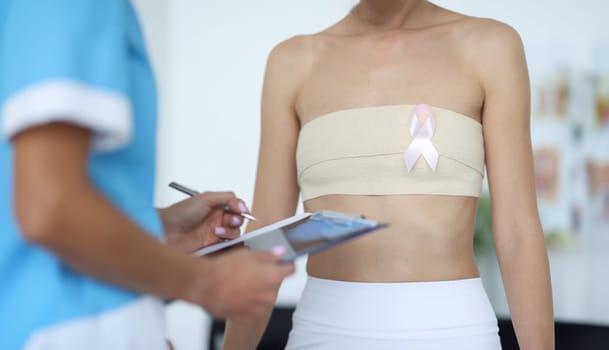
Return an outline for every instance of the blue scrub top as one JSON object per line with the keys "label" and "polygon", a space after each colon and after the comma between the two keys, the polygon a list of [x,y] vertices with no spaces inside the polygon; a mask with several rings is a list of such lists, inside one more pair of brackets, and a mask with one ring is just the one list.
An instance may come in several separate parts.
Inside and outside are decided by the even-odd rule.
{"label": "blue scrub top", "polygon": [[18,349],[38,330],[77,318],[95,315],[118,307],[137,298],[137,294],[102,283],[73,270],[46,251],[25,241],[19,231],[12,206],[13,179],[11,137],[28,128],[54,121],[63,121],[89,128],[94,135],[89,162],[90,180],[110,201],[148,232],[160,236],[161,228],[157,213],[153,206],[153,193],[155,168],[156,96],[154,79],[139,24],[133,6],[126,0],[1,0],[0,8],[0,169],[0,349]]}

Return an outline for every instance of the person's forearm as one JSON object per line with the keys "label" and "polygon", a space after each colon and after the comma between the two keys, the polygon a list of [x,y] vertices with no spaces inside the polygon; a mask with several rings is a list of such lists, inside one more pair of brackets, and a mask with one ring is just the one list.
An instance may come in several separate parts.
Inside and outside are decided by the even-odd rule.
{"label": "person's forearm", "polygon": [[521,238],[515,238],[497,248],[497,252],[509,305],[511,316],[520,347],[524,350],[547,350],[554,349],[554,332],[553,309],[550,276],[546,248],[543,235],[539,233],[528,236],[521,235]]}
{"label": "person's forearm", "polygon": [[256,318],[240,319],[229,319],[226,323],[225,333],[223,346],[223,350],[255,350],[257,347],[264,333],[270,318],[273,309],[269,309],[268,312]]}
{"label": "person's forearm", "polygon": [[[105,282],[135,291],[152,294],[167,298],[188,298],[189,286],[196,266],[192,258],[163,244],[145,232],[125,216],[98,192],[90,186],[84,186],[56,196],[58,200],[41,208],[24,207],[22,211],[32,210],[46,212],[41,214],[24,214],[20,220],[25,229],[34,231],[30,238],[34,237],[34,242],[49,250],[74,269]],[[52,220],[42,218],[41,223],[31,223],[38,219],[35,215],[46,217],[53,216]]]}

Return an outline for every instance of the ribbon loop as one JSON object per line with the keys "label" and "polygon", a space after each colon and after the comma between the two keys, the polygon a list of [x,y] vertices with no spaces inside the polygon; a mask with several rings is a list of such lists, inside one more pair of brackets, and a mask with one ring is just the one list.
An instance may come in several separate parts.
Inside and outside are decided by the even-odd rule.
{"label": "ribbon loop", "polygon": [[435,131],[435,119],[430,107],[424,104],[420,104],[416,106],[409,125],[409,130],[412,140],[410,144],[404,153],[403,157],[409,172],[411,171],[419,158],[422,155],[432,170],[435,171],[438,164],[439,154],[435,147],[431,141]]}

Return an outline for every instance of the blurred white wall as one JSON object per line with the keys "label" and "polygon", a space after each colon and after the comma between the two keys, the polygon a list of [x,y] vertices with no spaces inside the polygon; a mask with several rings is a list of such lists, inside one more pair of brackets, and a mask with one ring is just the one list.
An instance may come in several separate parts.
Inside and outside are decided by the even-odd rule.
{"label": "blurred white wall", "polygon": [[[294,35],[319,31],[344,16],[353,4],[353,0],[289,0],[234,1],[206,0],[133,0],[140,13],[160,87],[159,160],[157,175],[157,205],[164,206],[184,197],[168,188],[167,183],[175,180],[201,190],[233,190],[249,204],[252,199],[258,150],[260,97],[264,70],[268,53],[277,43]],[[182,303],[175,303],[168,308],[168,336],[179,350],[200,350],[207,342],[208,317],[198,308]],[[280,291],[278,303],[294,304],[304,283],[304,260],[298,262],[298,274],[285,281]]]}
{"label": "blurred white wall", "polygon": [[[171,191],[165,184],[175,180],[201,190],[232,190],[251,204],[257,157],[260,95],[266,58],[273,45],[298,33],[311,33],[323,29],[344,16],[356,0],[258,0],[133,0],[140,12],[159,81],[161,100],[159,134],[159,158],[157,196],[157,205],[166,205],[182,198],[181,194]],[[594,63],[588,47],[607,38],[606,22],[609,6],[605,0],[581,0],[576,3],[566,0],[515,0],[511,1],[467,0],[454,1],[436,0],[436,4],[471,15],[494,18],[509,23],[521,33],[526,47],[566,42],[574,51],[570,58],[585,70]],[[176,303],[168,308],[168,334],[179,350],[202,349],[207,341],[206,329],[208,320],[204,313],[197,308],[181,303]],[[279,302],[290,303],[297,299],[304,280],[304,266],[301,260],[297,275],[286,281],[280,293]]]}

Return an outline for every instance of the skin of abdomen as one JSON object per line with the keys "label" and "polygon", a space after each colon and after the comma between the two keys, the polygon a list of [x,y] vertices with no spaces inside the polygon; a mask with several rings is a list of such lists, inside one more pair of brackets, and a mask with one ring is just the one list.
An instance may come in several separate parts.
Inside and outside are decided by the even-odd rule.
{"label": "skin of abdomen", "polygon": [[307,272],[314,277],[345,281],[368,282],[392,282],[439,281],[471,278],[479,276],[473,254],[473,235],[477,202],[476,197],[436,195],[408,195],[384,196],[336,195],[324,196],[308,200],[304,203],[305,211],[335,210],[365,216],[369,219],[388,223],[389,227],[360,237],[321,253],[310,256],[307,263]]}

